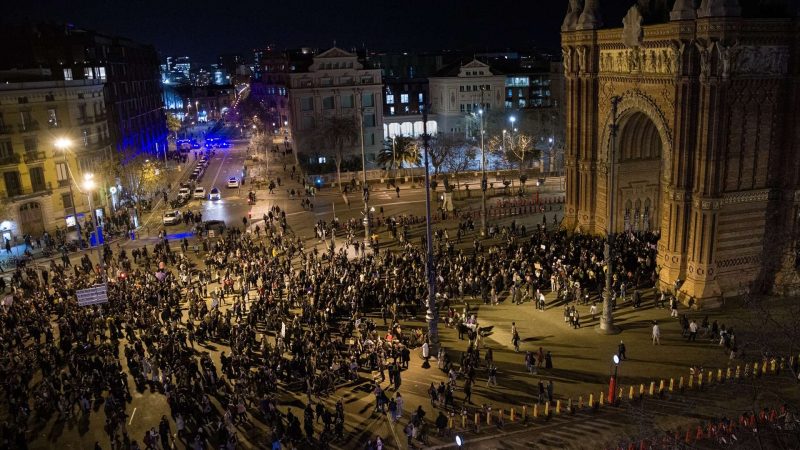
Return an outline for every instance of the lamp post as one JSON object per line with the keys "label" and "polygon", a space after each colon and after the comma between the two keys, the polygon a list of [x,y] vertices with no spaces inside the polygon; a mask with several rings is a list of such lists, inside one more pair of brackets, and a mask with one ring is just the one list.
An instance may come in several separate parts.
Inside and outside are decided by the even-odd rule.
{"label": "lamp post", "polygon": [[93,174],[87,172],[84,176],[84,187],[87,191],[90,211],[90,219],[94,228],[97,250],[101,272],[101,276],[104,284],[107,282],[105,273],[100,240],[99,221],[96,217],[96,212],[93,205],[93,190],[95,186],[93,178]]}
{"label": "lamp post", "polygon": [[618,129],[617,120],[618,104],[621,99],[618,95],[611,99],[612,113],[612,122],[610,126],[610,133],[611,143],[608,156],[609,178],[607,190],[609,201],[609,211],[607,235],[604,256],[606,260],[606,283],[603,302],[603,310],[600,320],[600,324],[594,329],[601,334],[618,334],[621,330],[615,326],[613,320],[612,301],[614,245],[614,181],[615,165],[614,156],[616,147],[617,133]]}
{"label": "lamp post", "polygon": [[618,355],[614,355],[613,360],[615,367],[614,374],[610,381],[609,387],[608,398],[609,403],[613,404],[616,398],[617,377],[618,367],[620,360]]}
{"label": "lamp post", "polygon": [[366,252],[367,246],[371,244],[370,229],[369,191],[367,184],[367,178],[365,160],[364,122],[363,89],[357,89],[359,96],[360,108],[359,110],[361,142],[362,169],[363,179],[363,187],[362,194],[364,202],[364,214],[365,236],[363,256],[366,258]]}
{"label": "lamp post", "polygon": [[69,170],[67,158],[67,149],[72,146],[72,142],[66,138],[61,138],[55,141],[55,146],[62,151],[64,159],[64,163],[67,167],[67,178],[69,189],[72,208],[72,212],[76,227],[78,238],[78,250],[82,249],[82,241],[80,224],[79,224],[75,207],[75,203],[71,180],[71,173]]}
{"label": "lamp post", "polygon": [[[484,138],[484,117],[483,102],[479,111],[480,119],[481,149],[481,162],[482,176],[481,180],[482,200],[482,206],[481,217],[482,221],[481,226],[481,235],[486,237],[487,231],[487,207],[486,194],[488,182],[487,181],[485,166],[486,164]],[[480,95],[483,97],[483,87]]]}
{"label": "lamp post", "polygon": [[426,320],[428,324],[428,332],[430,351],[433,354],[438,354],[438,314],[435,299],[435,286],[436,274],[433,253],[431,217],[430,185],[429,168],[429,141],[430,137],[427,131],[427,113],[431,107],[427,104],[423,111],[423,141],[425,153],[425,182],[426,204],[427,262],[427,273],[429,288],[429,293],[427,307]]}

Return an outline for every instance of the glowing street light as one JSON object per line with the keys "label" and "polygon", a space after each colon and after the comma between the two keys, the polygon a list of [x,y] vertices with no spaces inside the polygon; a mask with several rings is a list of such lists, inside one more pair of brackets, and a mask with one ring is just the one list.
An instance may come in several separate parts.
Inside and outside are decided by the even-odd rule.
{"label": "glowing street light", "polygon": [[95,188],[96,184],[92,173],[86,173],[84,176],[84,187],[87,192],[90,212],[90,219],[94,229],[98,259],[101,271],[101,276],[104,283],[106,283],[106,278],[101,250],[100,235],[100,223],[99,218],[96,217],[96,211],[93,204],[93,189]]}

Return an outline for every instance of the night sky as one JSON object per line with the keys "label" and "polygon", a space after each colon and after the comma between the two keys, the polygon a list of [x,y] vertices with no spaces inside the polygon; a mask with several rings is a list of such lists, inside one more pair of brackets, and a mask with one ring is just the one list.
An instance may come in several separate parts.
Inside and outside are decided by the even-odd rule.
{"label": "night sky", "polygon": [[202,1],[126,0],[21,0],[4,9],[0,24],[16,23],[25,17],[32,21],[53,20],[122,36],[141,42],[154,44],[162,55],[188,55],[198,62],[214,62],[219,53],[244,52],[248,61],[250,49],[272,43],[281,48],[306,46],[324,48],[331,47],[335,38],[338,46],[347,49],[364,45],[371,50],[406,50],[419,51],[458,50],[481,51],[509,48],[522,49],[538,46],[558,49],[560,26],[567,9],[567,0],[480,1],[434,0],[369,1],[351,0],[328,1],[266,0]]}

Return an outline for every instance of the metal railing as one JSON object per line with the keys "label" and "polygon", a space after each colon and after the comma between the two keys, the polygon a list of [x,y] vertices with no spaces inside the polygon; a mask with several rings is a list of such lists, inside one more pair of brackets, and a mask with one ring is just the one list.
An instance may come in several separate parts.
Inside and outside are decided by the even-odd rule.
{"label": "metal railing", "polygon": [[28,152],[24,155],[24,159],[25,163],[29,163],[38,161],[42,160],[46,158],[46,153],[43,151],[39,151],[37,152]]}
{"label": "metal railing", "polygon": [[48,183],[38,185],[34,185],[30,187],[19,187],[19,188],[2,191],[0,191],[0,198],[7,198],[13,202],[15,197],[40,193],[52,193],[52,186],[50,182],[46,182]]}
{"label": "metal railing", "polygon": [[0,156],[0,165],[19,164],[20,160],[20,155],[16,153],[5,156]]}

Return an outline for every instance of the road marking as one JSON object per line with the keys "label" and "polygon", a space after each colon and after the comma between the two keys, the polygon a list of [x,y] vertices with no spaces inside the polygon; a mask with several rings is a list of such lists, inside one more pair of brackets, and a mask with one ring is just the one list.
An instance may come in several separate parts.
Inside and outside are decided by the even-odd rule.
{"label": "road marking", "polygon": [[133,412],[130,418],[128,426],[129,425],[131,425],[133,419],[136,413],[137,408],[134,408]]}
{"label": "road marking", "polygon": [[385,415],[389,423],[389,427],[391,431],[395,441],[398,449],[400,449],[401,445],[397,434],[394,426],[394,422],[391,420],[391,416],[388,410],[385,414]]}
{"label": "road marking", "polygon": [[218,170],[212,183],[212,186],[216,184],[216,181],[224,165],[225,159],[226,159],[228,155],[230,150],[228,149],[227,149],[223,157]]}

